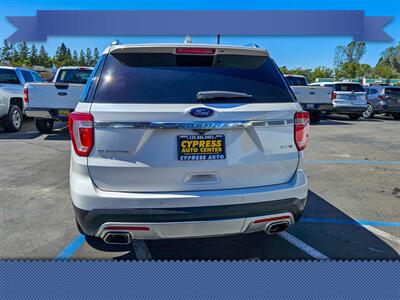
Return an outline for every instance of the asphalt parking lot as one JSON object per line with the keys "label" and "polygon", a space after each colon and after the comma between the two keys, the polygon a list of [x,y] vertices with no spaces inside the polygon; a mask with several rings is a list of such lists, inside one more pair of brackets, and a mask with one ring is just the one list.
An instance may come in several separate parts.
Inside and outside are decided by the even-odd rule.
{"label": "asphalt parking lot", "polygon": [[271,236],[261,233],[215,238],[155,241],[138,241],[131,246],[123,248],[109,247],[105,250],[103,245],[88,245],[76,229],[73,212],[69,197],[68,182],[70,140],[64,124],[58,124],[56,131],[48,136],[37,133],[32,120],[26,120],[22,132],[9,134],[0,130],[0,239],[0,259],[116,259],[213,260],[217,259],[246,260],[289,259],[400,259],[400,122],[387,117],[380,117],[370,120],[351,121],[346,117],[338,117],[322,120],[320,124],[311,126],[311,138],[306,153],[306,170],[310,184],[309,199],[302,220],[280,235]]}

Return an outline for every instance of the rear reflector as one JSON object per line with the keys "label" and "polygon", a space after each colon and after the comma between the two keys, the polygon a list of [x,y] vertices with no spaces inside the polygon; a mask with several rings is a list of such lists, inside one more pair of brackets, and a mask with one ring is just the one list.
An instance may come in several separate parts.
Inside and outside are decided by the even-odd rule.
{"label": "rear reflector", "polygon": [[253,222],[254,224],[258,223],[262,223],[274,221],[283,220],[289,219],[289,217],[287,216],[281,216],[279,217],[273,217],[261,219],[259,219]]}
{"label": "rear reflector", "polygon": [[69,114],[68,121],[68,127],[72,143],[75,151],[77,155],[82,156],[88,156],[93,148],[94,139],[94,135],[93,116],[89,113],[85,113],[73,112]]}
{"label": "rear reflector", "polygon": [[107,226],[109,227],[105,227],[104,230],[112,230],[129,231],[150,231],[149,227],[127,226]]}
{"label": "rear reflector", "polygon": [[26,87],[24,87],[23,96],[24,101],[26,104],[29,103],[29,99],[28,88]]}
{"label": "rear reflector", "polygon": [[189,47],[185,48],[177,48],[176,50],[176,54],[200,54],[211,55],[215,54],[216,50],[215,48],[196,48]]}
{"label": "rear reflector", "polygon": [[294,137],[296,146],[298,150],[299,151],[300,151],[304,150],[308,142],[309,132],[310,123],[309,114],[308,112],[296,112],[294,118]]}

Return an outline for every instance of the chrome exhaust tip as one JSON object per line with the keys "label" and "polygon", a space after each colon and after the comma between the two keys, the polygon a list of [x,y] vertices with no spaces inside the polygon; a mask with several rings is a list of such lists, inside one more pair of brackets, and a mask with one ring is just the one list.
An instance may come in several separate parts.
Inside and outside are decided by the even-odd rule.
{"label": "chrome exhaust tip", "polygon": [[115,245],[128,245],[132,243],[132,241],[130,233],[122,232],[107,232],[103,238],[103,239],[105,243]]}
{"label": "chrome exhaust tip", "polygon": [[265,231],[268,234],[275,234],[287,230],[289,226],[289,222],[287,221],[278,221],[280,222],[276,222],[270,223],[270,224],[266,226]]}

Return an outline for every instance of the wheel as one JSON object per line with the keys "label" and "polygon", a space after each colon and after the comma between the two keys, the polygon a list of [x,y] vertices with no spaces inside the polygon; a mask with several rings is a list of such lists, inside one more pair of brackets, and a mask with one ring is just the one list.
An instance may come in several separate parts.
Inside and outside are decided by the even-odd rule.
{"label": "wheel", "polygon": [[358,120],[361,116],[360,114],[350,114],[349,117],[350,119],[356,121],[354,120]]}
{"label": "wheel", "polygon": [[310,119],[311,123],[319,123],[320,119],[321,121],[321,116],[320,112],[316,111],[312,111],[314,112],[310,112]]}
{"label": "wheel", "polygon": [[36,127],[39,132],[43,134],[51,133],[53,129],[54,123],[55,122],[51,119],[35,119],[35,121]]}
{"label": "wheel", "polygon": [[400,120],[400,113],[393,113],[392,115],[395,120]]}
{"label": "wheel", "polygon": [[20,108],[16,105],[11,105],[8,114],[2,118],[3,127],[6,132],[14,132],[18,131],[22,128],[23,120],[23,114]]}
{"label": "wheel", "polygon": [[372,118],[374,114],[373,112],[373,108],[371,104],[368,103],[367,108],[367,110],[363,112],[363,117],[367,119],[368,118]]}

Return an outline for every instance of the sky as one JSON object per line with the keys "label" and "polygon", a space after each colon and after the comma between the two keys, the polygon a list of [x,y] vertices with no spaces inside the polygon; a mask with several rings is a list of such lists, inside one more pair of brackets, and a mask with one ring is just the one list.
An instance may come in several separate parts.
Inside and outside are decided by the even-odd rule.
{"label": "sky", "polygon": [[[394,38],[394,42],[367,42],[367,51],[361,62],[375,65],[384,49],[388,47],[397,45],[400,41],[400,0],[271,0],[162,0],[132,0],[128,1],[80,0],[0,0],[0,42],[16,31],[14,26],[7,22],[6,16],[35,16],[37,10],[92,10],[159,9],[242,9],[321,10],[364,10],[366,16],[395,16],[394,20],[385,27],[385,31]],[[345,45],[351,41],[351,37],[278,37],[256,36],[221,36],[221,43],[225,44],[244,45],[251,43],[256,43],[261,47],[267,49],[278,65],[293,68],[297,67],[310,68],[318,66],[325,66],[332,67],[335,47],[339,45]],[[44,43],[35,43],[37,47],[43,44],[52,56],[57,48],[63,41],[71,50],[78,50],[97,47],[101,51],[117,38],[123,43],[183,42],[184,36],[115,36],[93,37],[55,36],[50,36]],[[193,43],[214,43],[216,40],[215,36],[193,36]]]}

